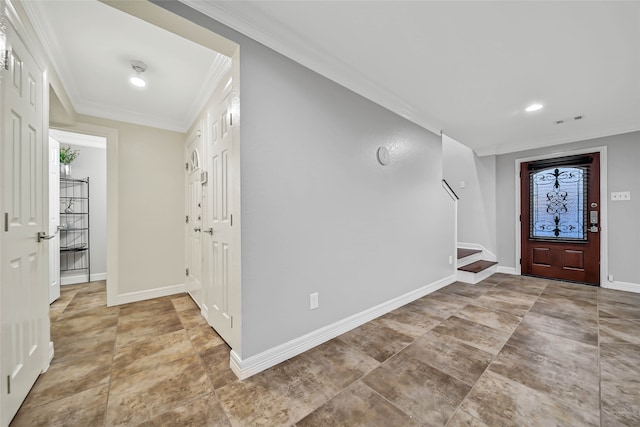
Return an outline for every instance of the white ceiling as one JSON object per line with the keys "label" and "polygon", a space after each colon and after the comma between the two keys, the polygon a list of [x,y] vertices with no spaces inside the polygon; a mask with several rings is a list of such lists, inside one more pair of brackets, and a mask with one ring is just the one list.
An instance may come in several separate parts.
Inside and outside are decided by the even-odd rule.
{"label": "white ceiling", "polygon": [[[79,113],[182,132],[187,131],[232,62],[229,58],[95,0],[72,1],[68,0],[28,1],[22,2],[44,46],[51,54],[54,67],[59,75],[75,109]],[[135,88],[127,80],[133,74],[131,60],[142,60],[148,67],[144,75],[148,82],[146,89]]]}
{"label": "white ceiling", "polygon": [[[484,156],[632,131],[640,129],[640,2],[574,1],[565,2],[405,1],[241,1],[181,0],[187,4],[428,129],[439,134],[440,130]],[[23,1],[47,50],[77,112],[184,132],[188,128],[228,66],[231,59],[94,0]],[[136,91],[127,81],[134,58],[147,62],[148,89]],[[531,102],[541,102],[546,106],[535,114],[522,111]],[[561,126],[553,122],[567,119]]]}
{"label": "white ceiling", "polygon": [[[405,1],[243,1],[181,0],[187,4],[434,132],[443,132],[476,150],[480,155],[503,153],[626,132],[640,129],[640,2],[576,1],[561,2]],[[544,103],[544,109],[534,113],[525,113],[523,108],[534,102]],[[555,121],[569,118],[558,126]]]}

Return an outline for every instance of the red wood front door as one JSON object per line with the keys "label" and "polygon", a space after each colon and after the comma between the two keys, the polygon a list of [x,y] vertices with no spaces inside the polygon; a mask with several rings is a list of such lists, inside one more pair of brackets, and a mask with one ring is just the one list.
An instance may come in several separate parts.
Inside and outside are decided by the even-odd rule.
{"label": "red wood front door", "polygon": [[596,285],[600,284],[600,198],[600,167],[599,153],[588,154],[522,163],[520,175],[521,183],[521,231],[522,253],[521,266],[522,274],[574,281]]}

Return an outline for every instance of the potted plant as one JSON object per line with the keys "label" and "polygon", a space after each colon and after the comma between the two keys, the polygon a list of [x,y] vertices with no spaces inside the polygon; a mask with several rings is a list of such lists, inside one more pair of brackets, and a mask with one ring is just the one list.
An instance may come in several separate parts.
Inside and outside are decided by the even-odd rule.
{"label": "potted plant", "polygon": [[60,147],[60,170],[61,176],[69,177],[71,173],[70,172],[70,165],[80,154],[78,150],[73,150],[70,146]]}

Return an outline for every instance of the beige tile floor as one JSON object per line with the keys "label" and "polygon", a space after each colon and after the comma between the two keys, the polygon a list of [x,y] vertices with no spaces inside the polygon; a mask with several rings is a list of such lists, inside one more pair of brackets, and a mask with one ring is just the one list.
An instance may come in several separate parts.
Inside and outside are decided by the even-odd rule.
{"label": "beige tile floor", "polygon": [[120,425],[175,426],[225,425],[298,426],[599,426],[640,425],[640,295],[555,281],[497,274],[476,285],[456,283],[379,318],[292,359],[240,383],[229,369],[229,348],[200,316],[195,303],[185,294],[107,308],[104,282],[64,287],[60,299],[51,306],[52,332],[56,355],[49,370],[38,379],[11,426],[115,426]]}

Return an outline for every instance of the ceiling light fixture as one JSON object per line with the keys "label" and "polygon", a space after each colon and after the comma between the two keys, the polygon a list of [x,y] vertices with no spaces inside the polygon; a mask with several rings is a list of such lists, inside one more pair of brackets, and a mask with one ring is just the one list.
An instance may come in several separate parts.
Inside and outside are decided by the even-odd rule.
{"label": "ceiling light fixture", "polygon": [[542,104],[534,103],[525,108],[525,111],[528,112],[533,112],[539,110],[543,108],[543,106]]}
{"label": "ceiling light fixture", "polygon": [[141,88],[145,87],[147,83],[145,79],[144,79],[142,75],[147,69],[147,65],[141,61],[135,60],[131,62],[132,69],[135,71],[135,75],[131,76],[129,80],[131,84],[137,87]]}

